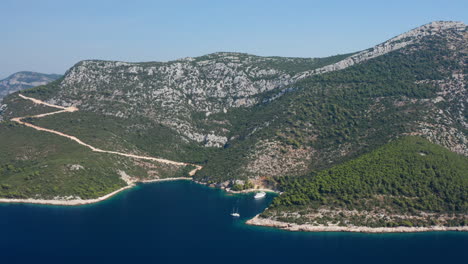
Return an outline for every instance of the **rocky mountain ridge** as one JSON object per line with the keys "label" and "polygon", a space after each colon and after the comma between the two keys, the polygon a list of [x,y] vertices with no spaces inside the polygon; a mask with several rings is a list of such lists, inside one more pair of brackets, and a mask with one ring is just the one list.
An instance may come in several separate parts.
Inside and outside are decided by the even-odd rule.
{"label": "rocky mountain ridge", "polygon": [[[226,113],[232,109],[250,107],[261,104],[265,94],[271,91],[278,91],[269,100],[274,100],[291,89],[291,85],[312,75],[341,70],[418,42],[423,38],[432,35],[461,32],[466,26],[460,22],[432,22],[391,39],[370,49],[351,55],[344,55],[321,59],[312,59],[269,57],[262,57],[239,53],[220,52],[200,57],[183,59],[167,62],[132,63],[109,61],[82,61],[67,71],[62,80],[60,80],[52,97],[46,98],[49,102],[64,105],[75,105],[84,110],[99,112],[108,115],[123,118],[132,118],[136,116],[145,116],[174,130],[185,140],[198,142],[210,147],[223,147],[229,139],[229,127],[221,124],[226,120],[211,120],[208,116],[218,113]],[[193,117],[194,113],[204,117],[209,125],[200,126]]]}
{"label": "rocky mountain ridge", "polygon": [[371,59],[416,43],[425,37],[441,34],[444,35],[462,32],[466,30],[466,26],[463,22],[447,21],[434,21],[399,35],[369,49],[360,52],[338,62],[315,70],[302,73],[294,78],[297,79],[302,79],[314,74],[319,74],[343,69],[367,60]]}

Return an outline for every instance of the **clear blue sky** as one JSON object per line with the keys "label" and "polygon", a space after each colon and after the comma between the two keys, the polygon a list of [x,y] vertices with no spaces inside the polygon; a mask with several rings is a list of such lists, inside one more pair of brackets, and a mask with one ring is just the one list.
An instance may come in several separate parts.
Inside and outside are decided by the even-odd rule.
{"label": "clear blue sky", "polygon": [[418,26],[436,20],[468,21],[468,0],[419,1],[405,0],[382,1],[376,0],[325,1],[273,0],[263,1],[245,0],[182,1],[176,0],[168,1],[66,0],[0,0],[0,79],[17,71],[28,70],[49,73],[63,73],[76,62],[85,59],[97,59],[131,61],[165,61],[190,56],[198,56],[218,51],[232,51],[263,55],[306,57],[321,57],[365,49]]}

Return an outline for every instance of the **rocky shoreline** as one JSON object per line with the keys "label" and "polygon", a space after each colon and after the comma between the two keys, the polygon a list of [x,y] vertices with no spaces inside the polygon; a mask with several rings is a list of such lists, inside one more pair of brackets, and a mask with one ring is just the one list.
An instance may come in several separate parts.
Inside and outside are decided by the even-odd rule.
{"label": "rocky shoreline", "polygon": [[[191,180],[196,183],[204,185],[209,186],[209,184],[201,182],[195,181],[190,177],[179,177],[175,178],[169,178],[135,181],[129,178],[123,178],[128,184],[128,185],[112,192],[106,195],[93,199],[83,199],[71,197],[71,198],[62,197],[55,199],[36,199],[32,198],[22,199],[18,199],[0,198],[0,203],[14,203],[35,204],[54,205],[73,206],[89,204],[97,203],[105,200],[110,198],[118,193],[136,186],[136,183],[148,183],[169,181],[184,180]],[[279,192],[274,190],[265,188],[253,189],[249,189],[241,191],[234,191],[227,188],[219,188],[229,193],[233,193],[238,194],[242,193],[259,192],[261,191],[275,193]]]}
{"label": "rocky shoreline", "polygon": [[282,194],[277,190],[275,190],[263,187],[264,186],[256,186],[259,188],[252,188],[240,191],[235,191],[228,187],[220,185],[206,183],[206,182],[197,181],[193,180],[195,183],[207,186],[211,188],[217,188],[225,191],[229,193],[238,194],[244,193],[259,192],[264,192]]}
{"label": "rocky shoreline", "polygon": [[450,227],[441,226],[421,227],[378,227],[354,226],[348,226],[328,225],[330,226],[318,225],[303,224],[301,225],[292,223],[288,223],[270,219],[262,218],[258,215],[253,218],[247,221],[246,224],[250,225],[272,227],[290,231],[322,232],[349,232],[372,233],[410,233],[419,232],[442,231],[457,231],[468,232],[468,226]]}
{"label": "rocky shoreline", "polygon": [[239,194],[243,193],[260,192],[264,192],[275,193],[280,194],[280,192],[272,189],[264,188],[257,188],[259,189],[251,188],[253,189],[248,189],[240,191],[234,191],[229,189],[225,189],[223,190],[229,193]]}

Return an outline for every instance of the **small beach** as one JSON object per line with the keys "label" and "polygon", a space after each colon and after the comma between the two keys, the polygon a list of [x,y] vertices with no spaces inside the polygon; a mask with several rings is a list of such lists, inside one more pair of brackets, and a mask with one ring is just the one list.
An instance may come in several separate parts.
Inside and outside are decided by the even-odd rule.
{"label": "small beach", "polygon": [[49,199],[35,199],[31,198],[27,199],[16,199],[0,198],[0,203],[18,203],[41,204],[52,205],[73,206],[89,204],[97,203],[105,200],[110,198],[115,195],[125,190],[129,189],[133,187],[138,183],[148,183],[161,182],[183,180],[190,180],[193,178],[185,177],[180,177],[178,178],[169,178],[146,180],[138,181],[127,181],[128,185],[110,193],[106,195],[93,199],[72,199],[74,198],[69,199],[65,198]]}

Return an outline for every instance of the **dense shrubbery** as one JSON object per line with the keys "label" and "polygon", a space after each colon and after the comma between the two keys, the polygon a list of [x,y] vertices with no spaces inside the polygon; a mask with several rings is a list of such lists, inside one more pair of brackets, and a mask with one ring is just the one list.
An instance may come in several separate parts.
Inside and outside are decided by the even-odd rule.
{"label": "dense shrubbery", "polygon": [[80,111],[63,115],[55,115],[33,120],[31,121],[38,125],[71,134],[90,144],[104,149],[126,151],[143,151],[153,156],[193,163],[202,163],[207,159],[207,155],[214,150],[195,143],[180,142],[180,136],[172,130],[149,119],[141,117],[131,119],[114,117],[86,111]]}
{"label": "dense shrubbery", "polygon": [[[454,153],[442,147],[433,144],[419,137],[404,137],[360,157],[307,177],[295,178],[282,178],[278,179],[280,185],[286,192],[274,200],[272,207],[288,206],[292,208],[305,205],[316,207],[322,206],[344,208],[351,210],[356,209],[360,210],[372,208],[371,204],[382,206],[390,211],[405,213],[419,210],[442,213],[468,213],[468,158]],[[383,198],[384,204],[381,204]]]}
{"label": "dense shrubbery", "polygon": [[234,191],[240,191],[254,188],[255,187],[253,183],[249,181],[246,181],[244,184],[236,183],[233,184],[231,189]]}

